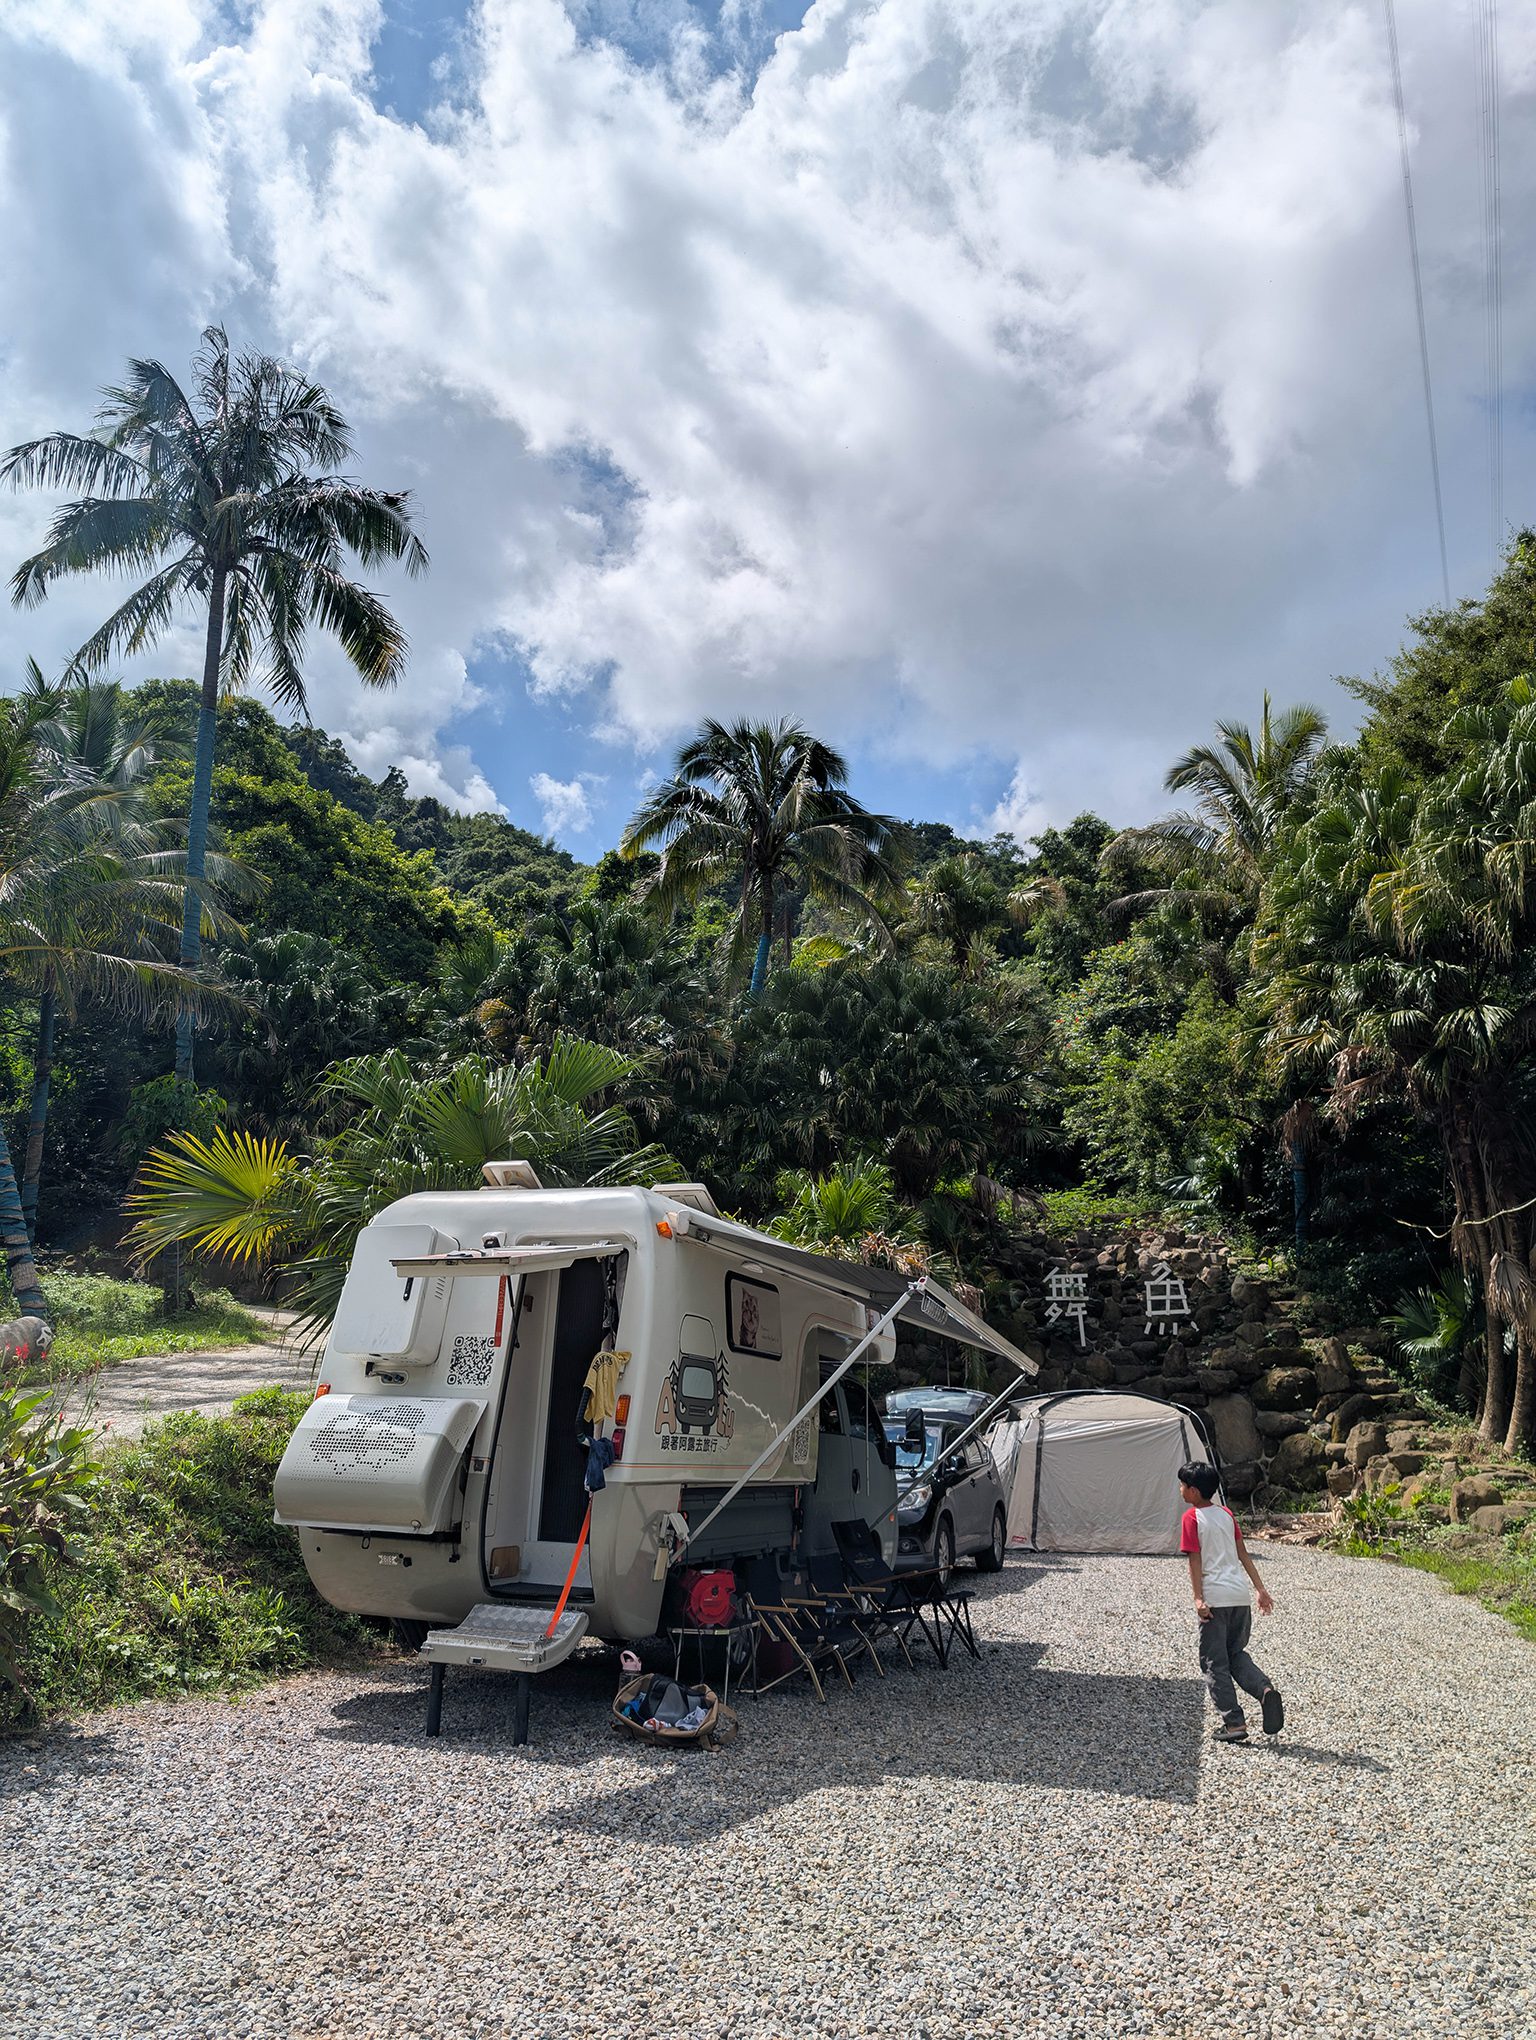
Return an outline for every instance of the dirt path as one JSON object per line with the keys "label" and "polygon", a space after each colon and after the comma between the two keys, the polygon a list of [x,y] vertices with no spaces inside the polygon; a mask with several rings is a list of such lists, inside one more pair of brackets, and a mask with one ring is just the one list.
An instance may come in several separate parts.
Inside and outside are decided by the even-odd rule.
{"label": "dirt path", "polygon": [[64,1405],[70,1414],[119,1436],[138,1437],[147,1422],[189,1408],[209,1416],[226,1415],[237,1397],[271,1384],[298,1389],[310,1387],[314,1355],[296,1351],[284,1341],[294,1314],[280,1311],[261,1311],[276,1336],[272,1342],[147,1357],[115,1364],[89,1380],[71,1384]]}

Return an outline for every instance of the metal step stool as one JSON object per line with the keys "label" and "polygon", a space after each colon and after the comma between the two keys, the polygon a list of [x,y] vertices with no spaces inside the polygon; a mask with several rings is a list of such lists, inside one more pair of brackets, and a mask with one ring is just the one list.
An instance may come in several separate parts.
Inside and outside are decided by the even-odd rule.
{"label": "metal step stool", "polygon": [[426,1731],[431,1737],[440,1734],[443,1688],[447,1666],[452,1664],[510,1672],[516,1677],[513,1743],[519,1747],[527,1742],[532,1676],[560,1664],[573,1652],[588,1630],[588,1613],[584,1610],[566,1610],[549,1635],[549,1611],[543,1607],[496,1604],[478,1604],[457,1627],[430,1631],[419,1653],[432,1665]]}

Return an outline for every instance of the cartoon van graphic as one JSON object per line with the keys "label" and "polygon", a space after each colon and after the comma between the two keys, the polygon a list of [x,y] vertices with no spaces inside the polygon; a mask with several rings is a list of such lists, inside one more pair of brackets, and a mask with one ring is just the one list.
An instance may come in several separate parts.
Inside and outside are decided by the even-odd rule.
{"label": "cartoon van graphic", "polygon": [[696,1314],[683,1318],[677,1359],[663,1381],[656,1417],[656,1434],[714,1433],[728,1439],[735,1428],[729,1406],[727,1370],[723,1355],[717,1352],[713,1323]]}

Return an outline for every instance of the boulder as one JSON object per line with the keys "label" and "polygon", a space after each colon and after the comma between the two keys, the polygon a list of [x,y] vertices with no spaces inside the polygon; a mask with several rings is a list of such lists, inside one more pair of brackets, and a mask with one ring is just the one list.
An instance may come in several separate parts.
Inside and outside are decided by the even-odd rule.
{"label": "boulder", "polygon": [[1388,1454],[1399,1475],[1406,1479],[1420,1474],[1427,1463],[1427,1456],[1420,1452],[1404,1450],[1394,1450]]}
{"label": "boulder", "polygon": [[1209,1395],[1223,1394],[1233,1388],[1236,1382],[1236,1375],[1229,1369],[1200,1365],[1193,1368],[1193,1374],[1199,1388]]}
{"label": "boulder", "polygon": [[1245,1395],[1229,1394],[1212,1398],[1206,1413],[1206,1420],[1225,1468],[1237,1463],[1259,1460],[1261,1441],[1256,1425],[1254,1406]]}
{"label": "boulder", "polygon": [[1351,1395],[1334,1411],[1331,1421],[1332,1436],[1338,1442],[1346,1441],[1352,1430],[1363,1418],[1374,1415],[1378,1408],[1378,1399],[1373,1393],[1361,1391]]}
{"label": "boulder", "polygon": [[1384,1453],[1386,1446],[1386,1429],[1380,1422],[1364,1422],[1353,1426],[1345,1441],[1347,1462],[1353,1466],[1361,1469],[1372,1459]]}
{"label": "boulder", "polygon": [[1307,1429],[1307,1419],[1304,1414],[1282,1412],[1261,1408],[1255,1412],[1255,1421],[1261,1436],[1278,1441]]}
{"label": "boulder", "polygon": [[1252,1495],[1263,1482],[1263,1470],[1256,1461],[1240,1461],[1222,1465],[1222,1484],[1227,1495],[1234,1499],[1244,1499]]}
{"label": "boulder", "polygon": [[1282,1321],[1272,1325],[1269,1330],[1267,1345],[1273,1350],[1296,1351],[1301,1343],[1300,1335],[1295,1325],[1287,1321]]}
{"label": "boulder", "polygon": [[1347,1496],[1354,1491],[1359,1481],[1359,1474],[1355,1468],[1347,1466],[1332,1466],[1326,1477],[1326,1485],[1329,1493],[1336,1497]]}
{"label": "boulder", "polygon": [[1387,1441],[1387,1449],[1394,1452],[1418,1449],[1420,1444],[1419,1432],[1415,1426],[1395,1424],[1388,1426]]}
{"label": "boulder", "polygon": [[1272,1485],[1293,1490],[1312,1490],[1324,1485],[1329,1466],[1323,1444],[1306,1432],[1299,1432],[1281,1440],[1268,1469],[1269,1479]]}
{"label": "boulder", "polygon": [[1265,1284],[1253,1278],[1239,1274],[1233,1277],[1230,1288],[1231,1301],[1260,1315],[1268,1307],[1269,1293]]}
{"label": "boulder", "polygon": [[1239,1344],[1251,1350],[1256,1350],[1267,1343],[1269,1328],[1262,1319],[1251,1319],[1240,1323],[1236,1328],[1234,1335]]}
{"label": "boulder", "polygon": [[1352,1384],[1353,1374],[1347,1346],[1343,1340],[1335,1337],[1324,1340],[1316,1363],[1319,1391],[1322,1395],[1347,1394]]}
{"label": "boulder", "polygon": [[1378,1493],[1387,1488],[1401,1486],[1401,1477],[1391,1460],[1384,1455],[1369,1459],[1363,1470],[1364,1485],[1369,1493]]}
{"label": "boulder", "polygon": [[1438,1483],[1433,1473],[1420,1471],[1408,1478],[1404,1484],[1402,1500],[1411,1504],[1419,1502],[1426,1494],[1433,1492]]}
{"label": "boulder", "polygon": [[1270,1367],[1254,1385],[1253,1398],[1256,1403],[1272,1408],[1287,1410],[1311,1406],[1316,1396],[1316,1376],[1311,1368],[1298,1366]]}
{"label": "boulder", "polygon": [[1095,1353],[1089,1353],[1079,1363],[1080,1371],[1095,1385],[1109,1385],[1115,1374],[1115,1368],[1106,1355]]}
{"label": "boulder", "polygon": [[1471,1528],[1488,1535],[1501,1536],[1510,1530],[1517,1529],[1529,1519],[1525,1510],[1508,1506],[1486,1505],[1475,1508],[1468,1519]]}
{"label": "boulder", "polygon": [[1127,1386],[1144,1378],[1146,1369],[1134,1359],[1127,1363],[1113,1363],[1113,1377],[1116,1385]]}
{"label": "boulder", "polygon": [[1247,1384],[1255,1381],[1265,1372],[1265,1360],[1259,1353],[1238,1348],[1227,1363],[1239,1381]]}
{"label": "boulder", "polygon": [[1504,1499],[1503,1490],[1492,1480],[1484,1475],[1474,1475],[1456,1482],[1451,1490],[1450,1505],[1453,1522],[1467,1522],[1478,1509],[1500,1505]]}

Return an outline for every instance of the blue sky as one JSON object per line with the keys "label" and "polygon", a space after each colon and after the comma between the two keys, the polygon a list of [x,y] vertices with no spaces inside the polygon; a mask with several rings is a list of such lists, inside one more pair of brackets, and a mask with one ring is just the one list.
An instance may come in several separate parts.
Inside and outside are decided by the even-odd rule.
{"label": "blue sky", "polygon": [[[1223,716],[1255,717],[1263,691],[1352,716],[1334,676],[1382,666],[1439,585],[1394,113],[1378,5],[1357,0],[667,0],[142,0],[0,1],[0,230],[24,285],[0,302],[0,444],[88,416],[130,352],[186,363],[206,320],[308,367],[354,421],[361,474],[413,492],[435,566],[424,584],[389,589],[414,645],[410,676],[393,699],[368,698],[323,646],[308,670],[314,713],[375,777],[399,762],[416,791],[505,812],[589,857],[615,838],[639,791],[703,714],[800,717],[849,754],[857,793],[887,811],[1021,834],[1089,807],[1124,821],[1157,811],[1166,764]],[[1481,166],[1472,16],[1439,0],[1398,0],[1454,594],[1476,594],[1496,552],[1487,458]],[[1536,196],[1536,9],[1503,20],[1505,530],[1531,519],[1536,269],[1520,255]],[[62,661],[114,591],[80,584],[1,624],[6,668]],[[0,556],[8,567],[38,540],[47,504],[0,498]],[[192,670],[197,619],[189,617],[137,670]]]}

